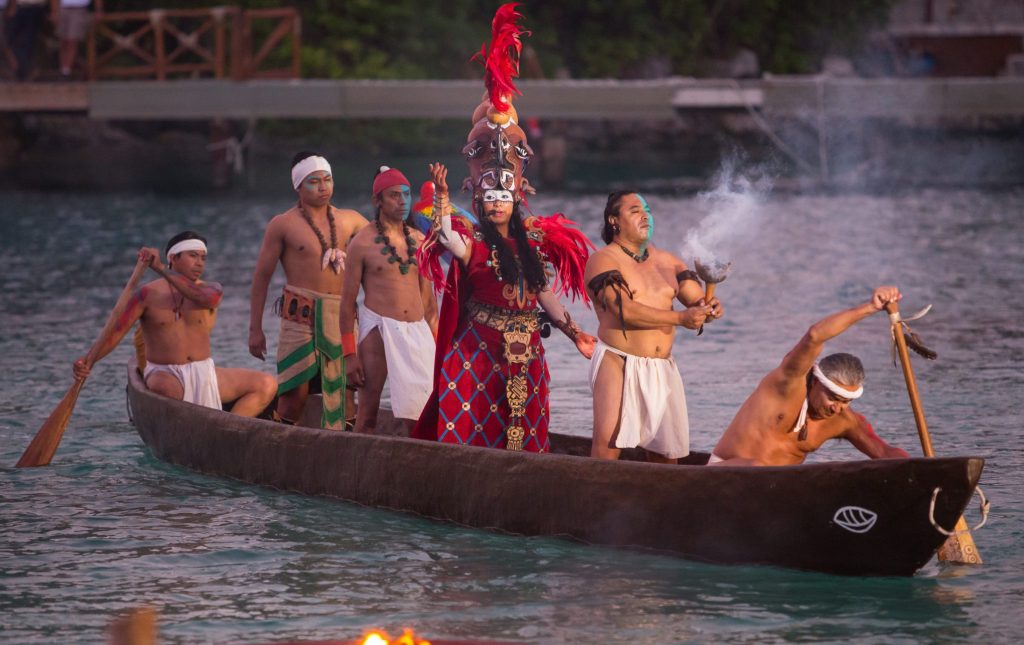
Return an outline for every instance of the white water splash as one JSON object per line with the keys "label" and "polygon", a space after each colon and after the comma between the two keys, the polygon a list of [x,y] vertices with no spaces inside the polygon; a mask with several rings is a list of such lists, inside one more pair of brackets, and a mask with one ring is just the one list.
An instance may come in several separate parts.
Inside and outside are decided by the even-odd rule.
{"label": "white water splash", "polygon": [[713,190],[699,194],[698,199],[702,210],[706,213],[697,226],[688,232],[681,253],[682,259],[690,265],[696,257],[706,264],[716,261],[727,262],[741,252],[747,243],[755,238],[761,225],[762,206],[772,187],[772,181],[766,176],[753,178],[737,172],[734,161],[726,161],[715,177]]}

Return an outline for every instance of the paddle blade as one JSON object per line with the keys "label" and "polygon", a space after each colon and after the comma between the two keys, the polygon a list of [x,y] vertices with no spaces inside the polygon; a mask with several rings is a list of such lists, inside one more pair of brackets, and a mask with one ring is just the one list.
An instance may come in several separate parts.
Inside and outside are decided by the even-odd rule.
{"label": "paddle blade", "polygon": [[961,516],[958,520],[955,528],[956,534],[949,537],[939,550],[937,556],[939,561],[960,564],[982,564],[983,561],[973,539],[965,519]]}
{"label": "paddle blade", "polygon": [[17,463],[16,467],[35,467],[49,465],[61,440],[84,383],[84,379],[77,379],[41,427]]}

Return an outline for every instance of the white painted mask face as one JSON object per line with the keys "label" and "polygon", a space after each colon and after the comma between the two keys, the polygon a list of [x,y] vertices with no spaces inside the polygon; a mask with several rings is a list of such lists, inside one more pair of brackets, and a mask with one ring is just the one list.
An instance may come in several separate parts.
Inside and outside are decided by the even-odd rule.
{"label": "white painted mask face", "polygon": [[483,195],[483,202],[486,203],[499,201],[508,202],[513,202],[513,197],[511,191],[505,190],[495,190],[491,189],[485,191]]}

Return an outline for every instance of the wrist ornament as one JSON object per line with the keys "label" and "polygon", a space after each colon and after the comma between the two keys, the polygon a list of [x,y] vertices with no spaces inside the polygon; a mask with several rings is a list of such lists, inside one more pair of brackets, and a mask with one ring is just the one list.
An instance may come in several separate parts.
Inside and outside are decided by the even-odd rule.
{"label": "wrist ornament", "polygon": [[342,343],[343,356],[348,356],[356,353],[356,341],[354,332],[349,332],[347,333],[343,333],[341,337]]}
{"label": "wrist ornament", "polygon": [[582,330],[571,317],[568,311],[564,311],[564,319],[559,321],[552,320],[552,324],[566,335],[569,339],[575,343]]}

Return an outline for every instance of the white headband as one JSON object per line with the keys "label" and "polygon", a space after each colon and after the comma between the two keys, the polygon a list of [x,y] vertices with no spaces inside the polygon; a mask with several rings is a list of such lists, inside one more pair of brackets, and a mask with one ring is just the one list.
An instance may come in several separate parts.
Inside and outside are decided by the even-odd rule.
{"label": "white headband", "polygon": [[853,400],[861,397],[864,391],[862,385],[855,390],[849,390],[840,386],[825,376],[825,375],[816,362],[811,370],[816,379],[827,389],[834,394],[845,399]]}
{"label": "white headband", "polygon": [[195,250],[200,251],[207,251],[207,245],[201,240],[193,238],[181,241],[172,246],[167,252],[167,260],[169,262],[172,255],[176,255],[182,252]]}
{"label": "white headband", "polygon": [[331,166],[325,158],[316,155],[305,158],[292,168],[291,175],[293,186],[296,191],[307,176],[311,173],[322,170],[331,175]]}

